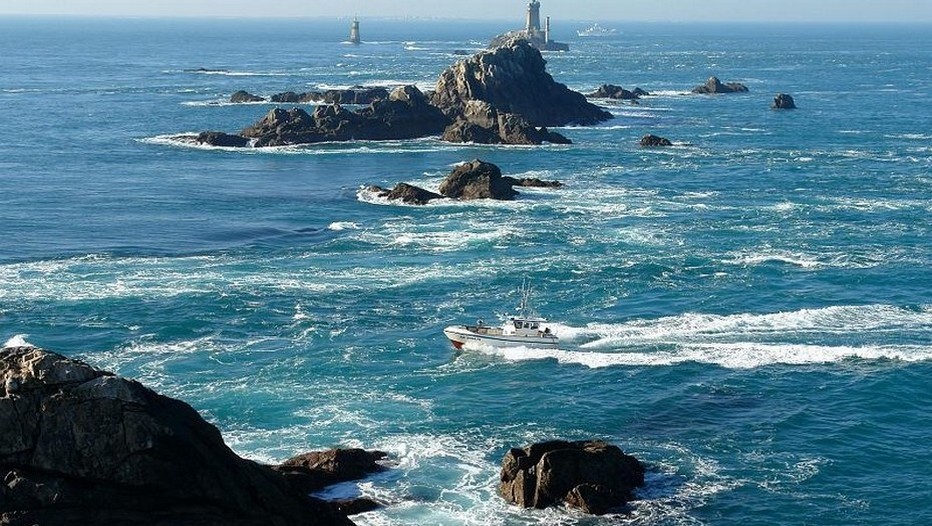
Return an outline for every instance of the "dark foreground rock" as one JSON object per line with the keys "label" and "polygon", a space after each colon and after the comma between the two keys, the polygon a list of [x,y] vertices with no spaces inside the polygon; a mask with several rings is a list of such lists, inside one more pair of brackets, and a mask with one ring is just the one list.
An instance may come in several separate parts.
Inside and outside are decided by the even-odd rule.
{"label": "dark foreground rock", "polygon": [[499,112],[487,102],[475,100],[469,100],[464,106],[462,114],[449,126],[444,131],[442,139],[448,142],[470,142],[482,144],[498,144],[537,145],[547,142],[557,144],[571,144],[570,140],[558,133],[549,131],[546,127],[535,127],[520,115],[509,113]]}
{"label": "dark foreground rock", "polygon": [[594,92],[588,94],[585,96],[592,98],[605,98],[625,100],[636,100],[643,96],[649,96],[650,93],[638,87],[631,91],[623,88],[623,87],[610,84],[603,84]]}
{"label": "dark foreground rock", "polygon": [[705,84],[698,86],[692,90],[692,93],[699,94],[715,94],[734,93],[749,92],[748,88],[743,84],[731,82],[729,83],[723,83],[716,77],[712,75]]}
{"label": "dark foreground rock", "polygon": [[794,100],[792,96],[787,94],[779,93],[775,97],[773,102],[771,106],[772,109],[795,109],[797,108]]}
{"label": "dark foreground rock", "polygon": [[641,147],[659,147],[672,146],[672,143],[669,139],[651,134],[647,134],[641,138],[639,143]]}
{"label": "dark foreground rock", "polygon": [[28,346],[0,349],[0,524],[15,526],[49,525],[62,526],[130,525],[153,526],[296,526],[353,525],[334,505],[309,497],[293,488],[285,478],[268,467],[240,458],[223,443],[220,433],[186,403],[162,396],[139,384],[93,368],[84,363]]}
{"label": "dark foreground rock", "polygon": [[591,514],[603,514],[624,505],[633,498],[634,488],[644,485],[644,469],[640,462],[632,456],[626,455],[617,447],[601,441],[566,442],[554,441],[535,444],[521,449],[511,449],[505,456],[502,462],[500,492],[507,501],[528,508],[543,508],[563,502]]}
{"label": "dark foreground rock", "polygon": [[453,119],[462,114],[468,101],[477,100],[487,102],[499,112],[520,115],[533,126],[563,126],[568,124],[589,125],[611,119],[611,114],[588,102],[584,96],[555,81],[545,68],[546,62],[539,51],[524,40],[519,39],[493,50],[481,52],[471,58],[459,61],[441,74],[431,99],[433,103]]}

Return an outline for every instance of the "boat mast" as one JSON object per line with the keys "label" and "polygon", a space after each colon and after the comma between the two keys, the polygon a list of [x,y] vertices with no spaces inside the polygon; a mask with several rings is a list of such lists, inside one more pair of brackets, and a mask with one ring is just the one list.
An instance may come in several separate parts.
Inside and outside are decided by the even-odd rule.
{"label": "boat mast", "polygon": [[520,298],[520,302],[517,308],[519,317],[527,318],[531,316],[529,304],[531,294],[533,289],[531,288],[530,283],[525,276],[519,289]]}

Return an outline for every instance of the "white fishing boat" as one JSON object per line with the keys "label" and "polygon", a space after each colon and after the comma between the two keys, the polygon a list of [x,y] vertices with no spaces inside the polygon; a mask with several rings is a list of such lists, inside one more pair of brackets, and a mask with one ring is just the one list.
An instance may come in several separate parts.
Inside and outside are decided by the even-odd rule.
{"label": "white fishing boat", "polygon": [[445,328],[443,332],[453,345],[458,350],[469,344],[476,344],[494,347],[511,347],[522,346],[538,348],[557,348],[559,339],[545,324],[547,320],[538,316],[530,309],[529,302],[532,290],[529,284],[525,281],[519,291],[521,295],[521,301],[514,315],[505,316],[501,326],[492,326],[484,324],[482,320],[478,320],[475,325],[456,325]]}
{"label": "white fishing boat", "polygon": [[618,34],[617,30],[613,28],[605,28],[596,23],[585,29],[577,31],[577,35],[581,37],[596,37],[609,36]]}

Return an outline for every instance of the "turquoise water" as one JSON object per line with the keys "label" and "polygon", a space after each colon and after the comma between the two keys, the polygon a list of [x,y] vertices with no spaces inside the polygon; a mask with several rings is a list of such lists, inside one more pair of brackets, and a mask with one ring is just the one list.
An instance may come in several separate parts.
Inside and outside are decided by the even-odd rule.
{"label": "turquoise water", "polygon": [[[639,106],[609,105],[616,118],[597,127],[558,129],[576,143],[570,146],[494,147],[445,144],[433,139],[244,151],[182,147],[167,136],[206,129],[239,130],[273,107],[223,103],[238,88],[260,94],[366,84],[414,83],[427,90],[458,49],[476,50],[510,23],[363,22],[364,46],[343,45],[349,23],[321,21],[217,21],[0,18],[0,119],[6,131],[0,152],[0,341],[21,340],[86,360],[189,402],[221,430],[228,444],[246,457],[273,462],[307,450],[340,445],[391,451],[395,468],[357,486],[337,488],[385,500],[389,507],[354,518],[362,525],[429,524],[922,524],[931,513],[932,467],[924,452],[932,430],[932,331],[930,213],[932,209],[932,26],[616,25],[623,33],[610,39],[577,39],[570,23],[560,28],[573,51],[545,56],[555,79],[583,92],[607,82],[658,92]],[[496,495],[499,461],[508,448],[547,438],[606,438],[648,463],[648,484],[628,515],[589,519],[565,510],[523,511],[506,506]],[[527,189],[511,203],[437,203],[421,208],[386,204],[359,192],[360,186],[404,181],[435,189],[454,164],[478,157],[498,164],[506,175],[562,180],[564,190]],[[512,309],[523,276],[535,283],[538,308],[563,341],[559,350],[518,348],[455,353],[440,331],[448,325]],[[685,94],[712,74],[750,86],[747,95],[700,97]],[[642,150],[636,142],[645,133],[667,136],[678,145],[670,149]],[[768,106],[776,92],[793,93],[800,110],[774,113]]]}

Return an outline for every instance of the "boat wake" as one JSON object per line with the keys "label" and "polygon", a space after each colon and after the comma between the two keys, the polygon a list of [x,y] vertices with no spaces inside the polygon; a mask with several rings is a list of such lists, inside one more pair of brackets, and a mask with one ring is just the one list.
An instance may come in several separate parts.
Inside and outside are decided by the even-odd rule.
{"label": "boat wake", "polygon": [[[562,364],[575,364],[593,368],[620,366],[670,366],[685,363],[710,364],[733,369],[747,369],[775,365],[798,365],[835,363],[852,360],[919,362],[932,360],[932,306],[905,308],[886,305],[831,307],[770,314],[744,314],[730,315],[688,314],[651,320],[638,320],[617,324],[591,324],[583,328],[553,323],[548,326],[561,339],[560,349],[549,349],[522,347],[493,348],[477,345],[475,350],[510,361],[554,360]],[[897,334],[896,341],[889,341],[890,334]]]}

